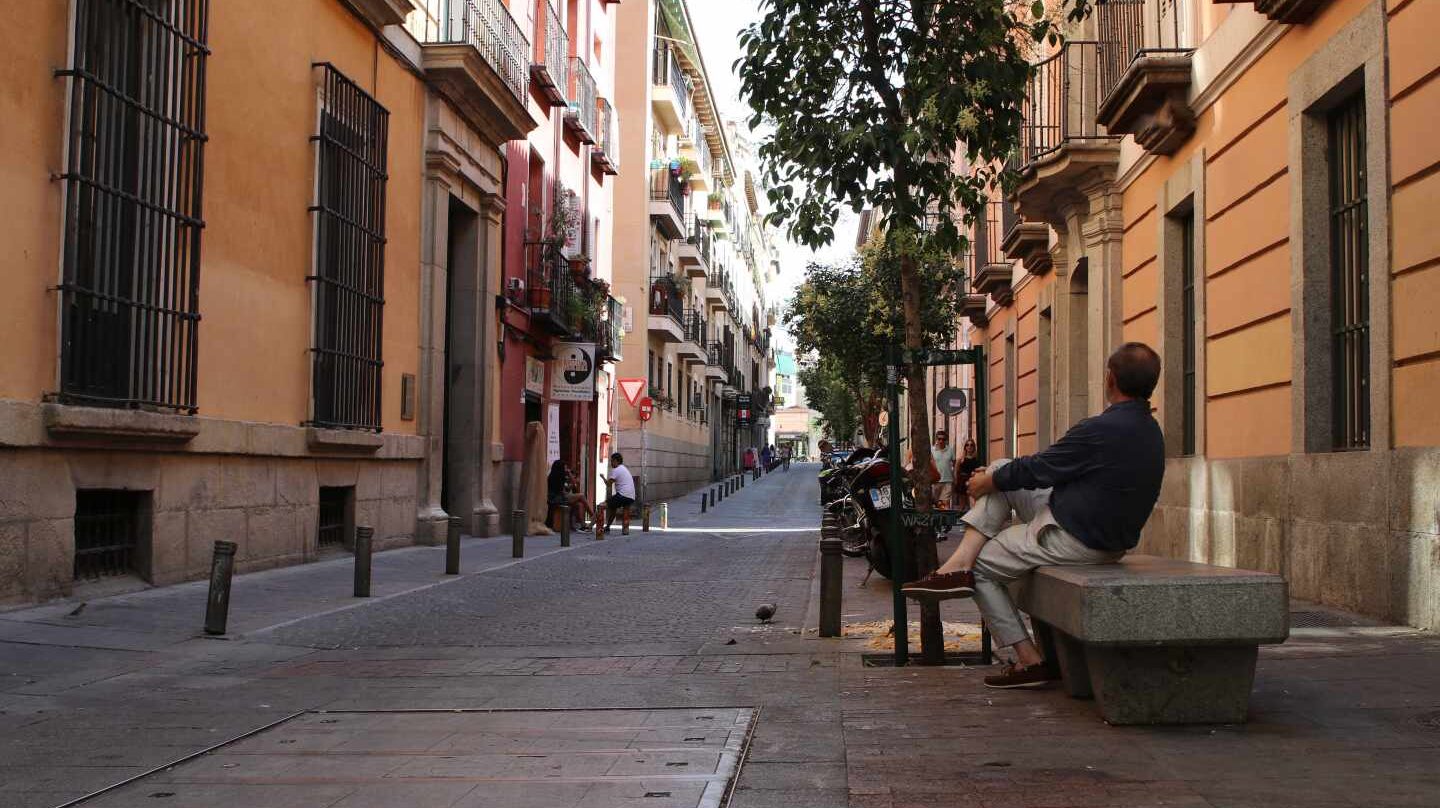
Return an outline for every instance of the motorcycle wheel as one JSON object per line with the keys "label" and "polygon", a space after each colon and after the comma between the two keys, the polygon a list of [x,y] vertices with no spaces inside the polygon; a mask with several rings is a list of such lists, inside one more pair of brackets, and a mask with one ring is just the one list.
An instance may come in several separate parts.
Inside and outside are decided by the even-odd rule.
{"label": "motorcycle wheel", "polygon": [[[869,540],[866,554],[873,569],[885,578],[893,580],[891,559],[888,543],[882,533],[876,532]],[[912,551],[908,556],[903,571],[903,579],[898,583],[908,583],[919,578],[915,555]]]}

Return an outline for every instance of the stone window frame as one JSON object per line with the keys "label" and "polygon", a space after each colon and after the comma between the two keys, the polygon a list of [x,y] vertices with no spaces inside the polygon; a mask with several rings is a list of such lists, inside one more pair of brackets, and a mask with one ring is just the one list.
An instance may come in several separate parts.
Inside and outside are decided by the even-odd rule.
{"label": "stone window frame", "polygon": [[[1158,332],[1160,337],[1162,407],[1159,415],[1165,438],[1166,457],[1204,456],[1206,452],[1207,394],[1206,367],[1207,336],[1206,297],[1208,278],[1206,271],[1205,154],[1201,149],[1189,160],[1180,164],[1158,190],[1156,204],[1158,236],[1157,249],[1159,280]],[[1188,218],[1191,225],[1195,274],[1195,318],[1193,338],[1195,347],[1195,450],[1191,455],[1184,452],[1183,367],[1183,287],[1182,274],[1184,222]]]}
{"label": "stone window frame", "polygon": [[[1291,198],[1290,226],[1293,354],[1292,359],[1292,452],[1300,453],[1384,451],[1391,448],[1390,237],[1388,99],[1385,57],[1385,19],[1382,4],[1372,4],[1322,46],[1290,76],[1287,107]],[[1329,211],[1328,112],[1363,91],[1366,121],[1370,340],[1370,443],[1368,449],[1336,449],[1333,433]]]}

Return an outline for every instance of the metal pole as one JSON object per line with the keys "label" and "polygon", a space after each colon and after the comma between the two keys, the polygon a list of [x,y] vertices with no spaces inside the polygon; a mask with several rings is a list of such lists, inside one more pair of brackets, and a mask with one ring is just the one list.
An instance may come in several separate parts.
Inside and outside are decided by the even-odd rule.
{"label": "metal pole", "polygon": [[973,409],[976,420],[975,431],[978,457],[982,463],[988,463],[988,404],[986,374],[986,361],[983,346],[973,346],[976,358],[974,366],[975,387]]}
{"label": "metal pole", "polygon": [[214,541],[212,563],[204,628],[205,634],[216,635],[225,635],[228,620],[228,614],[234,566],[234,559],[238,546],[235,542],[225,541]]}
{"label": "metal pole", "polygon": [[899,438],[899,419],[900,415],[898,381],[900,368],[898,350],[892,346],[889,351],[886,373],[889,422],[887,428],[891,499],[888,523],[889,542],[891,553],[891,577],[893,596],[894,637],[895,641],[894,660],[897,667],[908,664],[908,624],[907,605],[900,588],[904,581],[903,572],[906,568],[906,542],[903,535],[900,515],[903,504],[901,489]]}
{"label": "metal pole", "polygon": [[567,502],[560,514],[560,547],[571,547],[571,509]]}
{"label": "metal pole", "polygon": [[445,575],[458,575],[460,571],[460,543],[462,531],[462,517],[453,516],[448,519],[448,529],[446,547],[446,562]]}
{"label": "metal pole", "polygon": [[525,510],[512,510],[511,532],[512,536],[512,558],[524,558],[525,537],[527,532],[527,515]]}
{"label": "metal pole", "polygon": [[373,527],[360,526],[356,528],[355,545],[354,580],[354,597],[370,597],[371,591],[371,567],[373,543]]}
{"label": "metal pole", "polygon": [[823,637],[838,637],[842,634],[841,620],[843,589],[843,558],[841,554],[842,542],[839,538],[824,538],[820,541],[821,563],[821,574],[819,634]]}
{"label": "metal pole", "polygon": [[651,517],[651,506],[647,504],[642,506],[642,532],[649,532]]}

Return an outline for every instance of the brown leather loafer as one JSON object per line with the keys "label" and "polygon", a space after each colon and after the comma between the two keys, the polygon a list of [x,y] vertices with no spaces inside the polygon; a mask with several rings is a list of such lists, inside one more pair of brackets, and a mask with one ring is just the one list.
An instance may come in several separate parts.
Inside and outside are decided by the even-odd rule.
{"label": "brown leather loafer", "polygon": [[974,593],[975,586],[973,573],[968,570],[946,573],[932,573],[916,581],[903,585],[901,589],[904,596],[919,599],[940,600],[971,597]]}

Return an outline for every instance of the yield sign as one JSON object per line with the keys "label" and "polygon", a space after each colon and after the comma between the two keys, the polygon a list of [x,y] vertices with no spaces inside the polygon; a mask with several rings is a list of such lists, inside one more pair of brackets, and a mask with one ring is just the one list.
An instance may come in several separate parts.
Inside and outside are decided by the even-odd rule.
{"label": "yield sign", "polygon": [[623,378],[618,380],[618,385],[625,399],[631,406],[635,406],[648,384],[647,380],[643,378]]}

